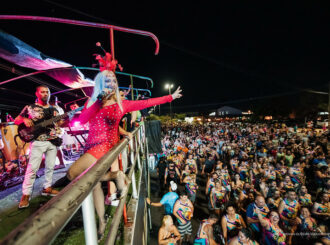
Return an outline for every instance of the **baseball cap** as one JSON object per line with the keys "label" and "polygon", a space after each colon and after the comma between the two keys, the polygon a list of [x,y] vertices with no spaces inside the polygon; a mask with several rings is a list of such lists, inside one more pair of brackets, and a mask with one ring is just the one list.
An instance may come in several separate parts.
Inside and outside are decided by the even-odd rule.
{"label": "baseball cap", "polygon": [[176,191],[177,189],[177,185],[174,181],[170,181],[170,184],[172,191]]}

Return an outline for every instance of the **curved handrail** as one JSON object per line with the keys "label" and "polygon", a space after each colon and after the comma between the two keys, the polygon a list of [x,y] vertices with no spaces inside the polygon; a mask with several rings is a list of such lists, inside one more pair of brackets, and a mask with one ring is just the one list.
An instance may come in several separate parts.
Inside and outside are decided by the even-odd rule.
{"label": "curved handrail", "polygon": [[136,34],[139,35],[151,37],[155,42],[156,46],[155,51],[156,56],[159,52],[159,41],[158,39],[153,33],[145,31],[134,29],[122,27],[106,24],[91,22],[75,20],[71,20],[67,19],[51,17],[34,16],[18,15],[0,15],[0,19],[13,20],[25,20],[38,21],[51,22],[67,24],[83,26],[98,28],[111,29],[118,31]]}
{"label": "curved handrail", "polygon": [[21,75],[17,77],[12,78],[4,81],[0,82],[0,86],[1,85],[17,80],[18,80],[23,78],[32,76],[44,73],[51,71],[53,71],[63,69],[74,69],[74,67],[57,67],[59,68],[55,68],[44,70],[40,70],[25,74]]}
{"label": "curved handrail", "polygon": [[[85,67],[69,66],[71,67],[60,67],[43,70],[40,70],[25,74],[0,82],[0,86],[1,85],[17,80],[27,77],[28,77],[44,73],[51,71],[54,71],[64,69],[73,69],[88,70],[92,70],[99,71],[99,68]],[[124,75],[128,76],[132,76],[137,78],[147,80],[151,82],[151,88],[153,88],[153,81],[151,78],[138,75],[137,75],[126,73],[115,71],[116,74]],[[73,88],[73,90],[75,89],[79,89],[77,88]]]}
{"label": "curved handrail", "polygon": [[[116,71],[115,72],[115,73],[121,75],[130,76],[141,79],[150,81],[151,83],[151,88],[153,88],[154,83],[152,79],[152,78],[139,75],[138,75],[127,73]],[[73,68],[76,68],[82,70],[94,70],[99,71],[99,68],[87,67],[78,67],[74,66]]]}
{"label": "curved handrail", "polygon": [[151,91],[148,89],[133,88],[127,87],[119,87],[119,89],[126,89],[127,90],[132,89],[136,91],[148,92],[151,97]]}
{"label": "curved handrail", "polygon": [[116,71],[115,73],[122,75],[132,76],[137,78],[147,80],[151,82],[151,87],[152,89],[154,84],[152,79],[148,77],[137,75],[127,73],[121,72]]}
{"label": "curved handrail", "polygon": [[[116,71],[115,72],[115,73],[121,75],[130,76],[141,79],[150,81],[151,83],[151,88],[153,88],[154,83],[152,79],[152,78],[139,75],[138,75],[127,73]],[[75,67],[75,66],[72,68],[76,68],[82,70],[94,70],[99,71],[99,68],[87,67]]]}
{"label": "curved handrail", "polygon": [[[19,75],[18,77],[14,78],[4,81],[4,83],[9,82],[14,81],[21,78],[24,78],[20,76],[23,76],[30,80],[39,84],[47,85],[48,86],[53,89],[58,91],[63,90],[43,80],[38,79],[40,78],[35,78],[31,76],[35,74],[28,73],[30,74],[25,74],[21,71],[17,69],[4,64],[0,63],[0,69],[2,69],[13,73]],[[64,92],[74,97],[78,97],[76,95],[69,92]],[[50,69],[48,70],[61,69],[59,68],[52,68],[54,69]],[[3,83],[0,83],[1,86]]]}

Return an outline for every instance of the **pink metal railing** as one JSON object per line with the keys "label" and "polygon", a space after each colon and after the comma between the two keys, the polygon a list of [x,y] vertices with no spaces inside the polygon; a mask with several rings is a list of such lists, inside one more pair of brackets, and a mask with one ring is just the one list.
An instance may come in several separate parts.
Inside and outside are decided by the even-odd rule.
{"label": "pink metal railing", "polygon": [[38,21],[51,22],[67,24],[83,26],[108,29],[110,30],[110,38],[112,57],[114,57],[114,38],[112,34],[114,30],[124,32],[131,33],[139,35],[151,37],[155,42],[156,46],[155,53],[156,56],[159,52],[159,41],[158,39],[153,33],[145,31],[134,29],[122,27],[106,24],[90,22],[75,20],[64,19],[60,18],[48,17],[35,16],[15,15],[0,15],[0,19],[11,20],[25,20]]}

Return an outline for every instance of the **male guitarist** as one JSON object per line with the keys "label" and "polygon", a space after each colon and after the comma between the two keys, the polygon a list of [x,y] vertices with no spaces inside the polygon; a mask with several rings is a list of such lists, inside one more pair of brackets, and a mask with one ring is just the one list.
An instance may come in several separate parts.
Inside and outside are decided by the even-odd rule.
{"label": "male guitarist", "polygon": [[[59,140],[58,136],[61,132],[59,125],[64,122],[58,122],[47,128],[32,142],[30,156],[26,171],[22,188],[22,196],[19,204],[19,208],[25,208],[29,206],[29,202],[37,172],[41,163],[43,154],[45,154],[45,181],[43,187],[42,195],[47,196],[56,196],[59,192],[51,188],[53,172],[57,153],[57,147],[51,142],[55,142]],[[15,124],[19,125],[24,123],[26,127],[31,127],[41,121],[53,118],[54,116],[58,115],[57,109],[49,104],[50,95],[50,91],[48,87],[44,85],[36,87],[36,94],[37,100],[35,104],[25,106],[20,115],[15,118]]]}

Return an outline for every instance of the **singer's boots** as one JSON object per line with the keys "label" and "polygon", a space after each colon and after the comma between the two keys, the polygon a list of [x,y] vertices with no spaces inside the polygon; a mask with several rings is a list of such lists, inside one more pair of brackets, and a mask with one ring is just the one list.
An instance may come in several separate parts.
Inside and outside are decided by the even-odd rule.
{"label": "singer's boots", "polygon": [[117,171],[116,177],[115,180],[117,188],[120,193],[120,199],[121,199],[127,194],[128,190],[128,183],[126,175],[121,171]]}
{"label": "singer's boots", "polygon": [[128,191],[128,187],[129,181],[126,175],[121,171],[118,171],[114,172],[110,172],[106,174],[105,178],[103,178],[103,180],[110,181],[115,181],[116,185],[117,188],[120,194],[120,199],[124,197]]}

